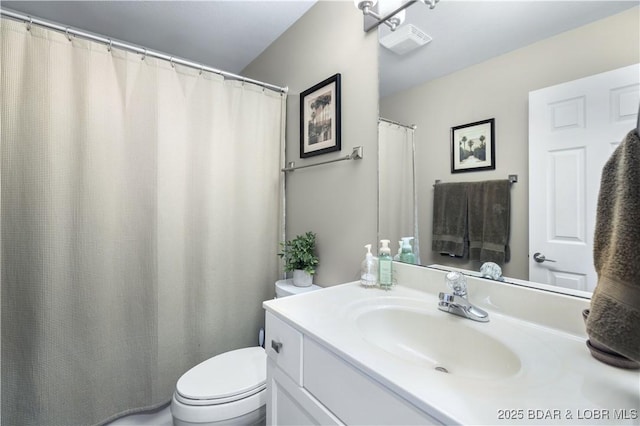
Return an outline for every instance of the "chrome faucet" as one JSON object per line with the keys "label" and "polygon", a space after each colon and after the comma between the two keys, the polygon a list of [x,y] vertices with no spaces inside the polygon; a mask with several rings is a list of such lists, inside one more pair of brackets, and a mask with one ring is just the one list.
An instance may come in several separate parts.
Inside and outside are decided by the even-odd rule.
{"label": "chrome faucet", "polygon": [[467,290],[466,281],[463,275],[459,272],[451,271],[446,276],[446,284],[453,290],[453,294],[439,292],[439,298],[438,309],[450,313],[476,321],[483,322],[489,322],[489,317],[487,312],[471,304],[467,298]]}

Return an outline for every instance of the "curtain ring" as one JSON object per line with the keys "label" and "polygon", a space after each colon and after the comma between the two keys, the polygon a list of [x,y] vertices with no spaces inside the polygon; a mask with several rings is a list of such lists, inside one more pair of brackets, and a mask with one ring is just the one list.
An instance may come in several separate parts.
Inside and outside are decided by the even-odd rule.
{"label": "curtain ring", "polygon": [[26,27],[27,31],[30,31],[32,27],[33,22],[33,18],[31,17],[29,17],[29,22],[27,22],[27,26]]}
{"label": "curtain ring", "polygon": [[170,64],[172,68],[175,68],[175,66],[173,62],[173,57],[171,57],[170,60]]}
{"label": "curtain ring", "polygon": [[113,43],[111,39],[109,39],[109,43],[107,48],[108,52],[111,52],[112,50],[112,43]]}
{"label": "curtain ring", "polygon": [[69,34],[69,30],[68,26],[65,30],[65,34],[69,42],[70,41],[71,43],[72,39],[71,36]]}
{"label": "curtain ring", "polygon": [[147,50],[145,47],[142,58],[140,59],[144,61],[147,55]]}
{"label": "curtain ring", "polygon": [[199,75],[202,75],[203,71],[203,66],[201,63],[200,68]]}

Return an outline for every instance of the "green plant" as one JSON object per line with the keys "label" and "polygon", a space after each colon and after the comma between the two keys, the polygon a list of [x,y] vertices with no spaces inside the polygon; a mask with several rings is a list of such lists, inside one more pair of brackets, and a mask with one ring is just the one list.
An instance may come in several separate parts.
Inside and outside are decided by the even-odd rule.
{"label": "green plant", "polygon": [[297,236],[292,240],[280,244],[282,248],[282,252],[278,254],[285,262],[285,271],[289,272],[298,269],[303,270],[312,275],[315,274],[315,268],[319,263],[318,258],[315,253],[315,246],[316,234],[312,232],[307,232],[306,234]]}

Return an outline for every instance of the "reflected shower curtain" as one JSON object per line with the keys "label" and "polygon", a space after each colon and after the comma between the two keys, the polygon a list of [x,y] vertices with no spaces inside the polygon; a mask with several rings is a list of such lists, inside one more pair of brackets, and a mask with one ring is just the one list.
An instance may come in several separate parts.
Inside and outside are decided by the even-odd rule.
{"label": "reflected shower curtain", "polygon": [[147,58],[76,38],[69,41],[63,34],[2,19],[1,216],[2,423],[9,425],[85,425],[102,423],[115,416],[168,402],[179,376],[195,364],[218,353],[257,343],[257,333],[263,316],[260,302],[273,296],[273,283],[278,277],[278,244],[280,233],[280,174],[285,95]]}
{"label": "reflected shower curtain", "polygon": [[417,261],[419,264],[419,242],[417,224],[417,211],[415,187],[414,148],[415,129],[380,120],[378,125],[379,151],[379,234],[381,239],[389,239],[393,257],[397,251],[400,238],[414,236],[412,244]]}

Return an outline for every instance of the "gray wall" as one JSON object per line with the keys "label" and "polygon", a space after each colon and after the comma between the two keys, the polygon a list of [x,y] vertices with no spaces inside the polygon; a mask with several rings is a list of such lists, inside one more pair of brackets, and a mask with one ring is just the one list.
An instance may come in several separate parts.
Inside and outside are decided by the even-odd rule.
{"label": "gray wall", "polygon": [[[438,263],[478,270],[480,264],[470,264],[438,255],[430,251],[431,244],[433,183],[437,178],[445,182],[497,179],[506,178],[508,174],[518,174],[520,180],[512,186],[511,252],[512,260],[503,267],[503,275],[528,280],[528,221],[530,209],[528,203],[528,92],[534,90],[640,62],[640,9],[636,7],[622,13],[559,35],[495,58],[404,92],[384,98],[380,103],[381,116],[402,122],[417,124],[416,139],[421,246],[422,264]],[[486,119],[495,117],[496,143],[496,170],[452,175],[450,171],[450,127]]]}
{"label": "gray wall", "polygon": [[[364,160],[344,161],[286,173],[286,234],[288,239],[309,231],[317,232],[317,246],[320,263],[314,282],[322,286],[328,286],[357,279],[367,243],[375,244],[377,236],[377,119],[378,115],[377,32],[365,34],[362,29],[362,13],[349,1],[320,1],[240,74],[288,87],[286,143],[286,162],[295,161],[297,166],[338,158],[351,153],[351,147],[364,146]],[[299,93],[336,73],[342,73],[342,151],[304,159],[299,159]]]}

